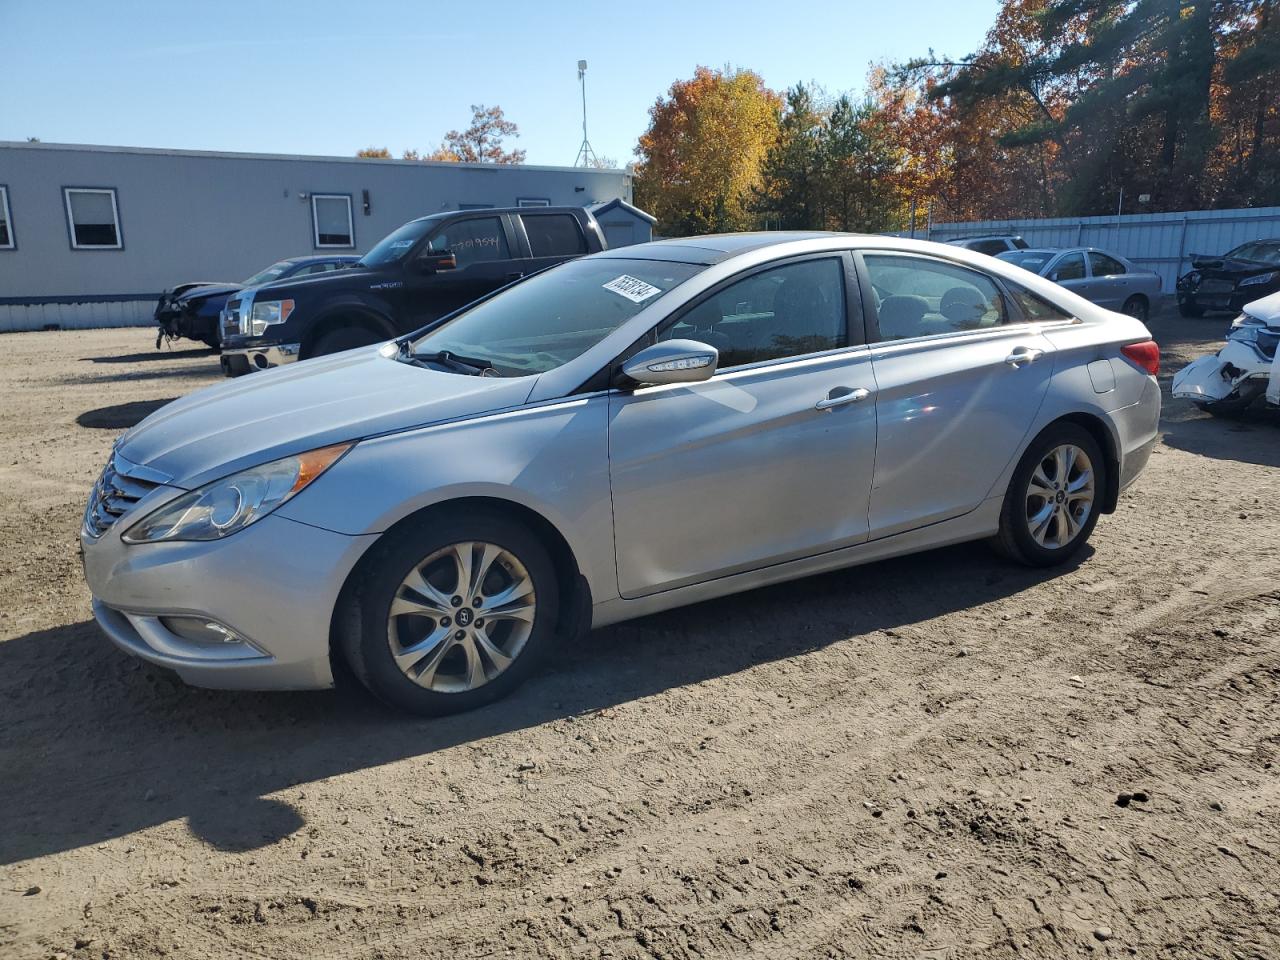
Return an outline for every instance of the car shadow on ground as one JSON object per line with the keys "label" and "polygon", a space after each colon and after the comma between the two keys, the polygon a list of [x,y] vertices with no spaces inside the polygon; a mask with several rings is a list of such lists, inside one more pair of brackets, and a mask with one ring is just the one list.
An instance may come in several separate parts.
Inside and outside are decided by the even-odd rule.
{"label": "car shadow on ground", "polygon": [[203,357],[213,358],[218,356],[218,351],[207,347],[193,349],[175,350],[158,349],[151,351],[120,355],[92,357],[81,357],[81,361],[102,364],[137,363],[158,360],[166,360],[189,359]]}
{"label": "car shadow on ground", "polygon": [[177,398],[171,397],[157,400],[135,401],[107,406],[86,411],[77,416],[76,422],[79,426],[94,429],[109,429],[118,430],[131,428],[154,412]]}
{"label": "car shadow on ground", "polygon": [[[982,544],[969,544],[839,571],[716,600],[600,630],[561,646],[549,665],[505,701],[455,717],[425,719],[390,712],[349,682],[330,692],[265,694],[206,691],[187,687],[167,673],[118,652],[89,620],[0,642],[0,727],[8,740],[0,749],[0,862],[9,863],[108,840],[168,821],[185,820],[192,832],[217,849],[245,852],[276,842],[306,825],[301,811],[271,795],[288,788],[572,717],[586,718],[602,709],[820,649],[851,637],[889,631],[1018,594],[1081,563],[1093,552],[1087,547],[1073,564],[1056,570],[1032,570],[1001,561]],[[24,728],[58,731],[44,743],[23,741]],[[887,632],[879,641],[897,643]]]}

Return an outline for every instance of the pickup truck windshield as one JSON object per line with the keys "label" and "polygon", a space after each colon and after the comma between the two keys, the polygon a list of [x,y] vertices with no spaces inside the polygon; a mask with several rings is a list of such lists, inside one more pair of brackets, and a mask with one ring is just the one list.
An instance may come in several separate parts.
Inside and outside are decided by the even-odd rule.
{"label": "pickup truck windshield", "polygon": [[399,260],[438,222],[428,219],[421,219],[407,223],[391,233],[372,248],[359,262],[360,266],[371,268],[382,267]]}
{"label": "pickup truck windshield", "polygon": [[659,261],[587,258],[568,262],[534,276],[480,303],[410,344],[409,355],[438,355],[442,352],[487,361],[497,375],[512,377],[544,373],[577,358],[646,307],[705,268],[700,265]]}

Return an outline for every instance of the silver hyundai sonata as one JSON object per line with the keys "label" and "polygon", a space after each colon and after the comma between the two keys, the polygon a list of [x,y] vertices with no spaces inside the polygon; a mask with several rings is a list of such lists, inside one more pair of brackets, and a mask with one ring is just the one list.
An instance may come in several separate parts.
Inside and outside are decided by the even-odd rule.
{"label": "silver hyundai sonata", "polygon": [[331,686],[333,658],[341,657],[378,697],[409,710],[437,714],[474,707],[512,690],[560,635],[787,579],[957,542],[987,538],[1012,559],[1038,566],[1072,558],[1146,463],[1157,437],[1159,350],[1140,320],[1103,309],[1017,267],[951,246],[871,236],[773,233],[661,241],[588,256],[530,277],[409,336],[209,388],[168,405],[120,438],[89,502],[81,538],[97,621],[118,646],[204,687],[293,689]]}

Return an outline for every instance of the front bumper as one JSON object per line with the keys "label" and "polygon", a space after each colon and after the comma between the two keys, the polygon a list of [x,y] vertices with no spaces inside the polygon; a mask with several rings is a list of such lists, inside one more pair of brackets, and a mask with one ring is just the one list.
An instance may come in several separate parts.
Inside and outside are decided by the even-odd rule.
{"label": "front bumper", "polygon": [[[128,514],[101,538],[82,537],[86,581],[92,594],[95,618],[115,644],[130,654],[172,669],[191,685],[229,689],[315,689],[333,685],[329,655],[331,617],[341,586],[374,536],[346,536],[272,514],[222,541],[127,545],[119,537],[135,518]],[[224,642],[195,642],[170,626],[184,621],[191,623],[209,622],[225,632]]]}
{"label": "front bumper", "polygon": [[300,343],[242,347],[223,347],[220,362],[225,376],[235,377],[258,370],[268,369],[297,361],[300,353]]}

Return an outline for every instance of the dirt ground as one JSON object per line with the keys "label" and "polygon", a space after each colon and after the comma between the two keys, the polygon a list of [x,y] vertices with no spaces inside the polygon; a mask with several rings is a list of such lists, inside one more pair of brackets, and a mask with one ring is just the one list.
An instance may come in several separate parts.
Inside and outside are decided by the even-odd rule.
{"label": "dirt ground", "polygon": [[[0,957],[23,957],[618,957],[1280,957],[1280,418],[1259,413],[1240,423],[1214,421],[1182,402],[1167,402],[1163,444],[1116,514],[1103,519],[1079,564],[1045,574],[1009,566],[977,544],[835,573],[609,628],[564,648],[554,663],[507,702],[444,721],[391,715],[356,689],[312,694],[232,694],[196,690],[115,650],[94,627],[75,551],[82,506],[116,434],[159,403],[218,380],[216,360],[205,352],[154,353],[147,329],[4,335],[0,347]],[[1219,340],[1226,321],[1161,318],[1151,324],[1166,349],[1166,375]]]}

